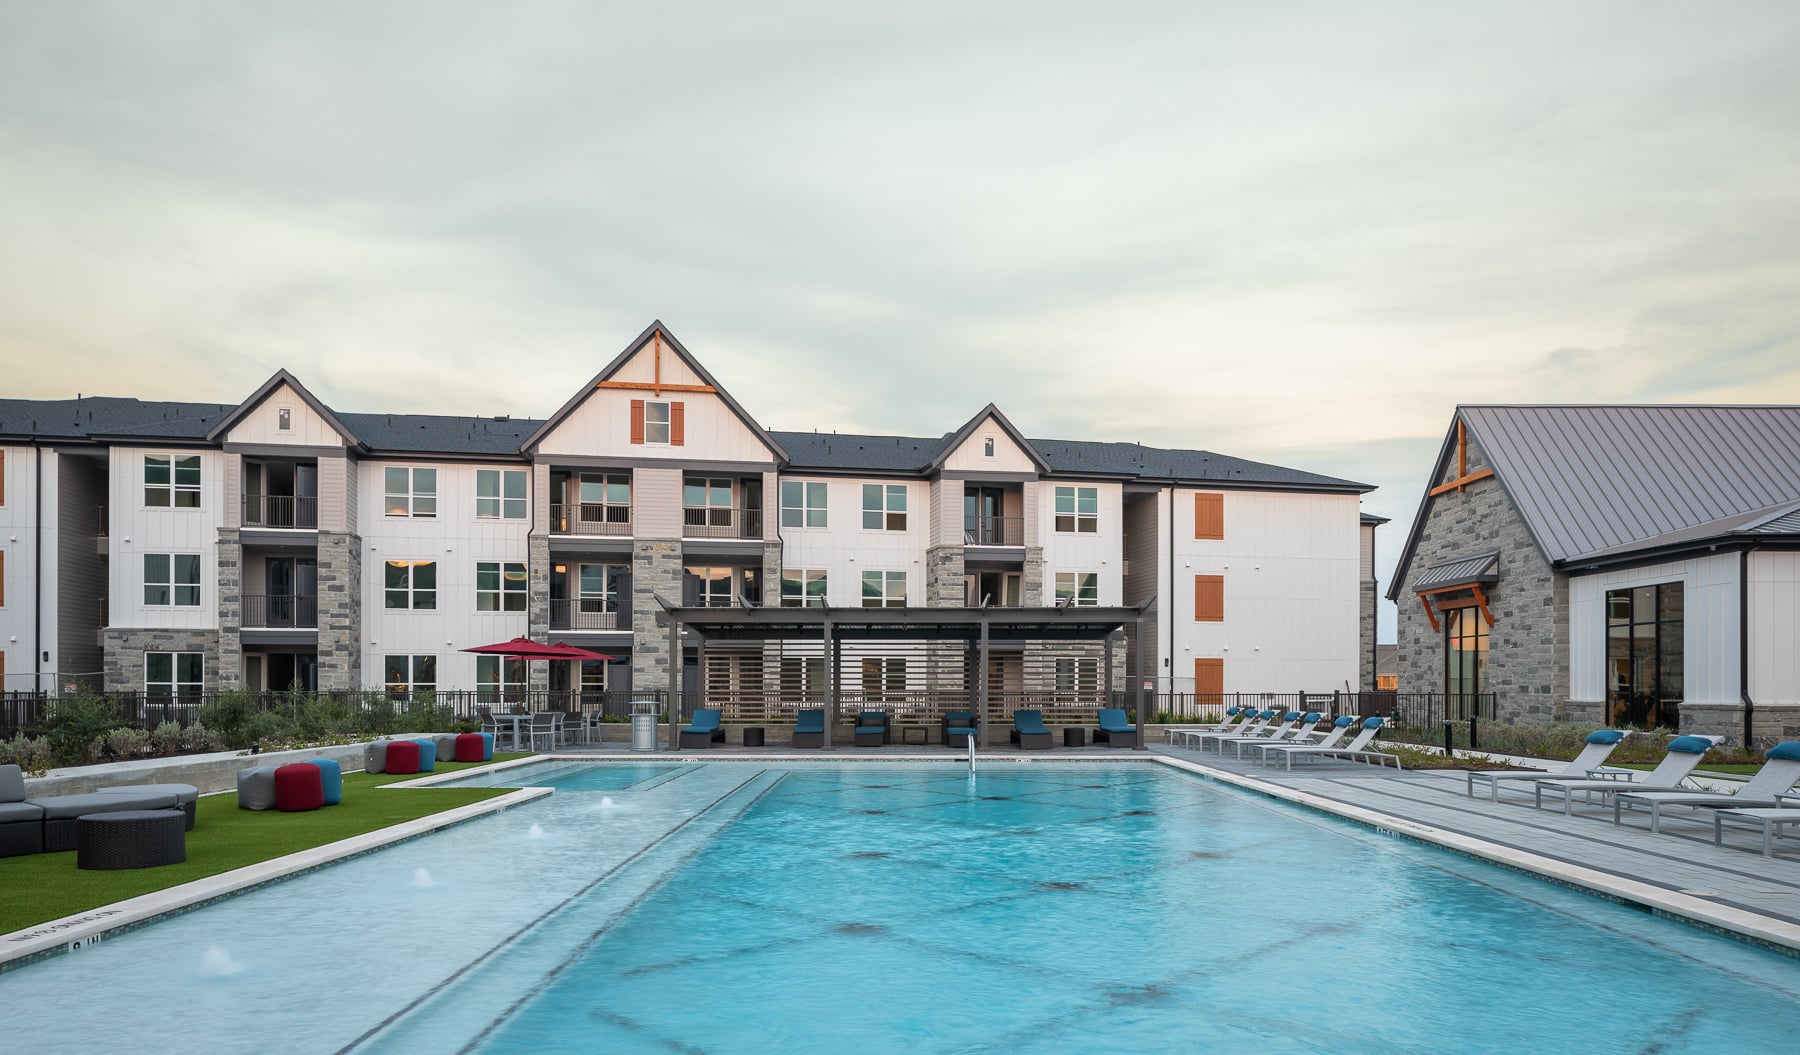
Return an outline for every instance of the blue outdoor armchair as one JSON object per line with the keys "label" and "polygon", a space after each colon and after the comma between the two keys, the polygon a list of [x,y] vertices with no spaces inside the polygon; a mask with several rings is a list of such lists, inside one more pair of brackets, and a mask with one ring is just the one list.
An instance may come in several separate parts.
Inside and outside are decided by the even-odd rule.
{"label": "blue outdoor armchair", "polygon": [[1012,714],[1014,727],[1011,736],[1012,742],[1018,744],[1022,750],[1048,750],[1052,748],[1052,737],[1048,729],[1044,726],[1042,711],[1037,709],[1019,709]]}
{"label": "blue outdoor armchair", "polygon": [[721,727],[721,710],[700,707],[693,712],[690,725],[683,727],[680,732],[679,744],[681,749],[710,748],[713,742],[724,743],[725,734]]}
{"label": "blue outdoor armchair", "polygon": [[1094,738],[1096,742],[1105,741],[1115,748],[1133,748],[1138,746],[1138,730],[1129,722],[1125,709],[1104,708],[1097,711],[1098,729]]}
{"label": "blue outdoor armchair", "polygon": [[825,711],[821,709],[800,709],[792,733],[791,745],[796,748],[823,748],[825,733]]}

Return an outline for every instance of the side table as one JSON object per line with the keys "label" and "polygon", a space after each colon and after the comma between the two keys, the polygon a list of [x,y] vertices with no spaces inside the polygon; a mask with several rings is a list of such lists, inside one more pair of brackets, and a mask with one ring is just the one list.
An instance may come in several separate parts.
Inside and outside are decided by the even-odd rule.
{"label": "side table", "polygon": [[110,870],[152,867],[184,862],[186,815],[181,809],[125,811],[84,815],[77,820],[77,868],[90,870]]}
{"label": "side table", "polygon": [[1086,746],[1087,739],[1085,727],[1064,727],[1063,732],[1063,742],[1065,747],[1077,748]]}
{"label": "side table", "polygon": [[765,730],[761,727],[744,727],[742,743],[746,747],[763,747],[765,743]]}

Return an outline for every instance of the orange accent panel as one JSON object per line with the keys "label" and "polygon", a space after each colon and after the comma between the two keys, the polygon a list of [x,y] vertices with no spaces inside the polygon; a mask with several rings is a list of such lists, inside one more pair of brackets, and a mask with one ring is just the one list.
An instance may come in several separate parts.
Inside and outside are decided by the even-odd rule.
{"label": "orange accent panel", "polygon": [[1223,682],[1223,658],[1195,658],[1194,663],[1195,695],[1222,695],[1224,691]]}
{"label": "orange accent panel", "polygon": [[653,391],[660,396],[662,390],[661,385],[661,354],[660,331],[653,331],[654,349],[653,380],[654,384]]}
{"label": "orange accent panel", "polygon": [[1434,632],[1441,632],[1441,625],[1431,604],[1426,596],[1420,594],[1420,599],[1431,626]]}
{"label": "orange accent panel", "polygon": [[641,399],[632,399],[630,407],[630,443],[642,445],[645,441],[645,401]]}
{"label": "orange accent panel", "polygon": [[663,384],[643,382],[609,381],[598,382],[596,388],[649,391],[659,394],[663,392],[686,392],[710,394],[716,393],[717,389],[711,386],[703,385]]}
{"label": "orange accent panel", "polygon": [[670,436],[671,446],[684,446],[684,402],[670,402]]}
{"label": "orange accent panel", "polygon": [[1224,536],[1223,509],[1223,493],[1195,492],[1194,538],[1202,540],[1222,540]]}
{"label": "orange accent panel", "polygon": [[1489,608],[1485,593],[1479,584],[1472,585],[1472,591],[1482,615],[1490,628],[1497,622]]}
{"label": "orange accent panel", "polygon": [[1194,617],[1196,621],[1215,622],[1222,622],[1224,618],[1223,586],[1224,577],[1220,575],[1195,575],[1194,580]]}

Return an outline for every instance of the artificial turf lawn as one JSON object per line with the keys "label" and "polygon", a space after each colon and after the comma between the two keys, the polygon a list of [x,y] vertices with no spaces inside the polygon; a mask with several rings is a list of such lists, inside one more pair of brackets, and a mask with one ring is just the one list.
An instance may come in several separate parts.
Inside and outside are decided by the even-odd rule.
{"label": "artificial turf lawn", "polygon": [[[187,860],[183,863],[147,869],[86,871],[76,868],[77,851],[0,858],[0,935],[158,890],[510,793],[511,788],[431,788],[375,790],[379,785],[414,779],[424,774],[397,775],[344,773],[341,804],[299,813],[239,810],[233,792],[199,797],[195,829],[186,835]],[[486,763],[438,763],[437,772],[479,768]],[[517,754],[496,754],[494,762],[525,756]]]}

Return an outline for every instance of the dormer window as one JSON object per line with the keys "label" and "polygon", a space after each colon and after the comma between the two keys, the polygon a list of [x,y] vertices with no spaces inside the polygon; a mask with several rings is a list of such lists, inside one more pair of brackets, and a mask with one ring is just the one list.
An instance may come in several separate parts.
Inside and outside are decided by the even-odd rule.
{"label": "dormer window", "polygon": [[277,408],[277,431],[286,432],[292,431],[292,413],[291,408],[285,407]]}
{"label": "dormer window", "polygon": [[670,404],[665,401],[645,401],[645,442],[653,444],[666,444],[670,442]]}
{"label": "dormer window", "polygon": [[991,458],[995,456],[995,439],[987,436],[984,440],[984,456]]}

